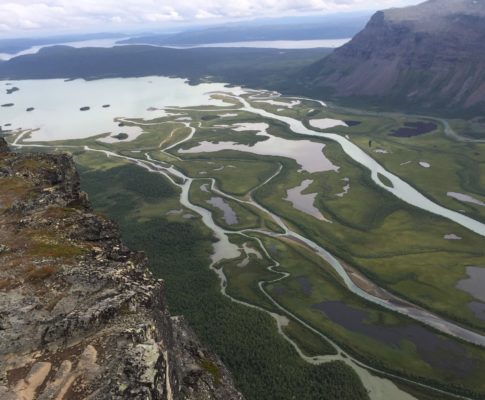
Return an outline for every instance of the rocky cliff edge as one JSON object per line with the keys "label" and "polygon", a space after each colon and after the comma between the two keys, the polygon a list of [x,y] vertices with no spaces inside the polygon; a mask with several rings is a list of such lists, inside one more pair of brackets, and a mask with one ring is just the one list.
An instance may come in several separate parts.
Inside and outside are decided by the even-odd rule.
{"label": "rocky cliff edge", "polygon": [[18,154],[10,152],[4,140],[0,137],[0,399],[31,399],[243,399],[235,389],[229,373],[217,357],[202,347],[182,317],[171,317],[165,303],[163,281],[155,279],[147,269],[145,254],[130,251],[122,242],[116,225],[104,217],[93,213],[85,195],[79,189],[79,178],[72,160],[68,155]]}

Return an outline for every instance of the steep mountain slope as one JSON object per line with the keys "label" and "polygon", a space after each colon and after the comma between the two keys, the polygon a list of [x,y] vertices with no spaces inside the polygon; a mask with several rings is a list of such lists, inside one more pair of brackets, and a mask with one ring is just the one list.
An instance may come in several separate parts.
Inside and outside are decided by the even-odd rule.
{"label": "steep mountain slope", "polygon": [[152,399],[167,400],[186,399],[199,400],[220,399],[241,400],[242,396],[233,387],[230,375],[218,358],[201,346],[182,318],[170,316],[165,303],[163,282],[153,278],[146,268],[145,254],[132,252],[121,242],[117,226],[107,219],[92,213],[85,194],[79,190],[79,178],[71,158],[65,155],[17,154],[9,152],[4,139],[0,140],[0,399]]}
{"label": "steep mountain slope", "polygon": [[313,87],[315,93],[328,93],[338,97],[361,96],[367,101],[414,108],[441,110],[472,110],[479,112],[485,110],[485,2],[481,0],[429,0],[421,5],[378,12],[373,16],[363,31],[328,57],[304,69],[300,77],[307,88]]}

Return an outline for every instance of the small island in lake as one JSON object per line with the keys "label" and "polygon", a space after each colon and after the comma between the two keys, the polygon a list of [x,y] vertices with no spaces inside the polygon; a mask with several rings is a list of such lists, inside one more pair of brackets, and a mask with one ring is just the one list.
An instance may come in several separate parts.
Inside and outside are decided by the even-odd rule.
{"label": "small island in lake", "polygon": [[6,90],[7,94],[11,94],[15,92],[21,90],[17,87],[14,87],[10,88]]}
{"label": "small island in lake", "polygon": [[119,140],[125,140],[130,136],[126,133],[120,133],[116,135],[111,136]]}

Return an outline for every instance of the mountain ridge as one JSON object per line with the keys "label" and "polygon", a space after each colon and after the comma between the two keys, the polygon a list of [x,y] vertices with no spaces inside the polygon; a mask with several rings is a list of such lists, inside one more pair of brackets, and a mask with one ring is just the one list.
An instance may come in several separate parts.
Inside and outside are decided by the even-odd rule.
{"label": "mountain ridge", "polygon": [[485,110],[485,33],[485,3],[474,0],[429,0],[421,5],[376,12],[362,31],[347,44],[337,49],[327,57],[302,70],[299,77],[303,85],[345,100],[357,96],[370,103],[389,103],[406,108],[419,108],[427,110]]}
{"label": "mountain ridge", "polygon": [[364,26],[370,14],[363,13],[354,13],[334,14],[329,16],[313,17],[300,17],[300,21],[295,17],[284,23],[277,19],[273,21],[255,21],[251,23],[239,24],[235,23],[188,30],[173,34],[163,34],[141,35],[118,41],[121,44],[147,44],[177,46],[188,46],[215,43],[220,43],[252,41],[306,40],[339,39],[352,37]]}

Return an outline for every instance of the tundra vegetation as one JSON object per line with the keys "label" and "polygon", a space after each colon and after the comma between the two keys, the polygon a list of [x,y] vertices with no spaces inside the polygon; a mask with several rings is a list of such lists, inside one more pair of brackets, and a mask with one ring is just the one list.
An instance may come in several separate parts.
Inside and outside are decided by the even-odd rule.
{"label": "tundra vegetation", "polygon": [[[189,123],[167,116],[153,121],[123,120],[124,126],[140,126],[145,132],[132,141],[100,142],[99,137],[49,143],[59,149],[72,151],[81,171],[83,187],[94,206],[119,222],[128,245],[147,253],[152,271],[166,281],[171,314],[184,314],[201,339],[221,356],[233,373],[239,389],[250,399],[292,399],[296,390],[300,399],[364,399],[369,397],[355,372],[341,360],[314,366],[303,359],[277,329],[291,339],[307,357],[337,354],[326,337],[359,360],[382,371],[450,392],[478,398],[485,397],[485,350],[433,330],[413,320],[370,303],[350,292],[331,266],[304,245],[280,235],[283,230],[265,209],[280,217],[289,228],[328,250],[349,268],[397,296],[478,332],[485,331],[485,318],[469,306],[476,298],[456,285],[467,277],[467,266],[485,266],[484,238],[453,222],[406,204],[372,182],[369,172],[346,155],[337,143],[322,138],[297,136],[281,122],[240,111],[223,118],[219,109],[207,110],[196,109],[180,111]],[[485,203],[485,143],[461,142],[447,136],[442,122],[428,118],[394,114],[364,114],[336,108],[316,106],[314,101],[303,100],[292,108],[253,101],[253,105],[274,113],[299,119],[309,126],[312,119],[330,118],[349,122],[326,130],[345,136],[385,167],[440,205],[485,222],[485,207],[448,196],[448,192],[463,193]],[[234,131],[235,123],[268,123],[268,134],[290,140],[311,140],[325,145],[323,153],[338,170],[311,173],[302,169],[295,159],[261,155],[227,149],[209,153],[182,153],[179,149],[190,149],[205,141],[215,143],[232,142],[252,146],[268,139],[255,131]],[[151,160],[153,165],[172,166],[193,180],[188,195],[190,202],[210,212],[216,224],[227,232],[230,242],[244,250],[238,258],[222,260],[213,266],[227,277],[225,292],[235,300],[259,307],[251,308],[224,297],[217,276],[209,269],[214,238],[198,214],[180,204],[180,177],[173,182],[132,162],[137,160]],[[296,208],[286,199],[288,190],[299,186],[305,180],[312,180],[301,195],[316,194],[314,205],[326,219],[322,220]],[[393,377],[395,384],[420,399],[436,398],[433,391]],[[209,200],[219,196],[238,218],[229,224],[222,209]],[[279,328],[266,312],[281,313],[281,307],[288,311],[288,322]],[[107,157],[103,150],[120,155]],[[452,124],[461,135],[458,121]],[[420,134],[397,134],[411,130]],[[449,234],[461,239],[448,240]]]}

